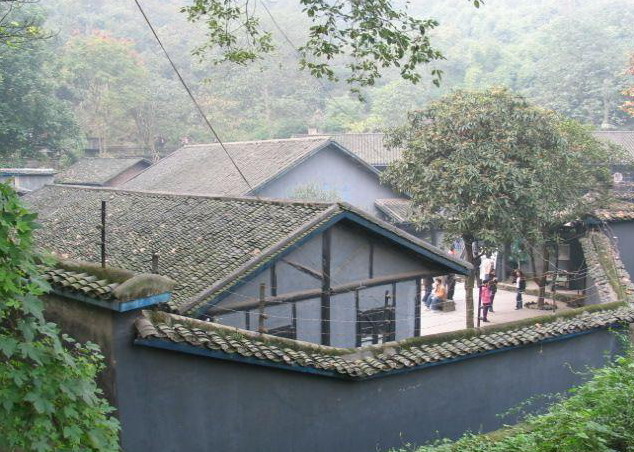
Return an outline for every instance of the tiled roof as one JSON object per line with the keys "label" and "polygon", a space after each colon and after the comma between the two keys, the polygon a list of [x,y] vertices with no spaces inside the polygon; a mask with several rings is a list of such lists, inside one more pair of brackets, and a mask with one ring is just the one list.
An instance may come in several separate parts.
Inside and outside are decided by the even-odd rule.
{"label": "tiled roof", "polygon": [[[180,350],[185,352],[246,361],[254,364],[273,365],[291,370],[307,369],[328,375],[352,379],[362,379],[398,371],[431,365],[511,347],[538,343],[559,337],[614,325],[634,322],[634,308],[628,306],[591,313],[585,312],[576,316],[501,332],[484,332],[478,336],[437,343],[398,348],[398,344],[366,357],[362,357],[363,348],[351,356],[323,352],[318,349],[293,347],[293,341],[285,341],[266,335],[258,337],[256,333],[234,328],[229,332],[227,327],[164,313],[145,313],[136,323],[139,344],[174,349],[167,344],[177,344],[183,346]],[[378,350],[370,347],[366,351]]]}
{"label": "tiled roof", "polygon": [[629,300],[634,296],[634,286],[616,248],[605,234],[598,232],[589,232],[588,235],[579,239],[583,252],[588,274],[591,276],[599,297],[600,303],[605,303],[613,301],[617,299],[617,293],[612,285],[611,278],[605,268],[599,256],[599,250],[603,250],[612,263],[620,286],[619,292],[625,293]]}
{"label": "tiled roof", "polygon": [[57,170],[50,168],[0,168],[0,176],[26,175],[39,175],[48,176],[56,174]]}
{"label": "tiled roof", "polygon": [[389,217],[394,223],[406,223],[410,222],[412,204],[410,200],[399,198],[391,198],[389,199],[379,199],[375,200],[375,206]]}
{"label": "tiled roof", "polygon": [[[122,188],[133,189],[170,191],[174,192],[239,196],[249,194],[250,189],[218,143],[186,146],[176,151],[126,183]],[[272,140],[225,143],[225,147],[246,178],[252,188],[256,189],[285,171],[332,143],[327,137]]]}
{"label": "tiled roof", "polygon": [[70,271],[62,268],[55,268],[43,270],[42,276],[52,287],[93,298],[105,300],[111,300],[115,298],[114,291],[120,284],[116,282],[111,282],[105,279],[99,279],[99,277],[85,272]]}
{"label": "tiled roof", "polygon": [[67,297],[87,301],[110,302],[101,306],[109,307],[117,303],[124,303],[129,301],[143,299],[157,295],[165,295],[171,292],[174,286],[174,282],[168,278],[154,274],[137,273],[119,268],[103,267],[99,264],[78,261],[60,260],[51,266],[40,265],[41,277],[49,283],[53,291]]}
{"label": "tiled roof", "polygon": [[56,253],[61,258],[96,262],[100,261],[100,207],[102,199],[107,201],[107,261],[110,265],[137,272],[151,272],[152,253],[159,253],[158,273],[176,280],[171,306],[179,312],[189,313],[259,268],[327,222],[345,215],[353,215],[387,233],[391,233],[405,244],[424,250],[436,264],[456,272],[468,272],[469,265],[418,239],[347,204],[284,202],[246,198],[231,198],[146,192],[51,185],[26,196],[26,201],[38,214],[43,227],[35,232],[40,246]]}
{"label": "tiled roof", "polygon": [[593,216],[603,221],[610,222],[630,221],[634,220],[634,202],[631,202],[624,199],[617,199],[604,208],[595,210]]}
{"label": "tiled roof", "polygon": [[634,156],[634,131],[596,131],[592,133],[595,137],[602,141],[619,145],[623,147],[630,155]]}
{"label": "tiled roof", "polygon": [[359,156],[361,158],[372,165],[382,166],[389,164],[401,156],[401,149],[393,149],[386,147],[383,133],[345,133],[347,134],[332,135],[332,138],[343,146]]}
{"label": "tiled roof", "polygon": [[152,253],[159,253],[158,271],[178,282],[172,298],[177,303],[195,295],[238,269],[315,217],[325,212],[330,206],[326,204],[281,203],[265,202],[249,199],[231,199],[146,193],[64,186],[48,186],[27,196],[26,201],[39,213],[39,221],[45,226],[36,232],[38,243],[63,258],[99,262],[100,258],[100,231],[96,228],[100,223],[100,207],[102,199],[107,201],[107,260],[110,265],[138,272],[151,272]]}
{"label": "tiled roof", "polygon": [[338,134],[302,135],[309,137],[329,137],[371,165],[376,166],[384,166],[389,164],[400,157],[402,152],[400,149],[393,149],[386,147],[384,139],[386,134],[382,133],[346,133]]}
{"label": "tiled roof", "polygon": [[56,177],[56,183],[69,184],[76,184],[100,186],[105,184],[125,171],[133,167],[141,162],[147,162],[147,160],[140,158],[82,158]]}

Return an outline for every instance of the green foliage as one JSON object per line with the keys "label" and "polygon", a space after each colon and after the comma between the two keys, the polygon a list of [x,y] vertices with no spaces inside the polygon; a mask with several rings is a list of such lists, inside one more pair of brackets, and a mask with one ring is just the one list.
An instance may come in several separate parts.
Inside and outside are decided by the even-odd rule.
{"label": "green foliage", "polygon": [[597,452],[630,451],[634,449],[634,405],[630,402],[634,396],[634,351],[630,345],[624,355],[617,358],[604,368],[593,371],[593,378],[582,386],[570,390],[570,397],[554,404],[545,415],[529,416],[520,427],[493,435],[478,435],[468,434],[456,442],[441,441],[436,444],[413,449],[417,452],[494,452],[521,451],[544,452]]}
{"label": "green foliage", "polygon": [[308,183],[297,187],[290,196],[289,198],[310,201],[333,202],[342,201],[337,191],[323,188],[319,183]]}
{"label": "green foliage", "polygon": [[147,118],[147,110],[142,109],[148,95],[145,88],[148,77],[147,70],[138,54],[134,50],[130,41],[116,38],[102,32],[95,32],[87,36],[77,36],[70,39],[65,45],[63,50],[62,69],[66,96],[74,105],[83,130],[88,136],[99,137],[103,143],[111,141],[121,142],[134,137],[137,132],[135,125],[135,118]]}
{"label": "green foliage", "polygon": [[94,380],[103,366],[98,347],[93,344],[79,344],[65,334],[62,338],[56,325],[45,321],[42,302],[39,297],[48,290],[46,283],[39,278],[32,249],[36,215],[26,210],[13,190],[5,184],[0,184],[0,416],[0,449],[49,451],[66,450],[118,450],[118,421],[111,415],[112,411]]}
{"label": "green foliage", "polygon": [[4,0],[0,2],[0,46],[6,45],[11,46],[15,46],[38,39],[42,39],[48,36],[42,28],[40,18],[28,13],[25,14],[24,9],[34,2],[29,0]]}
{"label": "green foliage", "polygon": [[[544,241],[553,229],[588,212],[604,199],[609,178],[609,151],[590,135],[590,131],[570,120],[564,120],[553,113],[531,105],[522,97],[499,87],[483,91],[457,91],[411,115],[408,124],[392,132],[389,137],[392,146],[404,149],[402,159],[392,164],[381,178],[402,192],[410,194],[417,208],[414,217],[424,229],[434,226],[443,230],[449,239],[463,238],[467,260],[472,263],[476,261],[471,245],[475,240],[497,246],[522,238],[535,242]],[[467,280],[467,328],[472,326],[470,303],[473,280],[472,274]]]}
{"label": "green foliage", "polygon": [[[0,159],[6,162],[11,161],[19,162],[22,158],[43,158],[42,151],[46,150],[58,157],[77,148],[78,142],[78,128],[68,104],[56,96],[59,75],[51,63],[53,56],[51,41],[31,40],[12,41],[12,45],[5,45],[0,36]],[[0,17],[3,8],[0,2]]]}
{"label": "green foliage", "polygon": [[[401,77],[414,83],[421,81],[419,66],[442,58],[441,53],[432,47],[429,38],[429,32],[439,24],[434,20],[416,18],[404,10],[396,9],[389,0],[354,1],[346,2],[327,0],[298,0],[305,15],[312,21],[306,42],[298,49],[300,67],[309,71],[313,76],[334,81],[339,79],[332,62],[347,53],[351,58],[344,63],[348,73],[346,81],[355,86],[372,86],[381,75],[382,68],[397,67]],[[196,0],[193,5],[182,8],[192,22],[202,21],[206,24],[208,41],[197,49],[196,54],[203,55],[210,49],[219,48],[222,55],[215,61],[229,61],[241,64],[254,60],[264,53],[270,52],[274,49],[271,32],[263,31],[259,19],[249,8],[249,3],[236,0]],[[433,68],[434,83],[439,84],[441,72]]]}

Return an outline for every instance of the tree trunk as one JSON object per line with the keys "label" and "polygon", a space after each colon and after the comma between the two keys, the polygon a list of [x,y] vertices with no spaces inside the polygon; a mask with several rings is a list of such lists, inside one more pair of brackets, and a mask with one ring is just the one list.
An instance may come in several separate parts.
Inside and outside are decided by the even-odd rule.
{"label": "tree trunk", "polygon": [[[474,267],[467,276],[465,280],[465,299],[466,321],[466,328],[474,328],[474,306],[473,293],[476,269]],[[463,236],[463,240],[465,249],[465,256],[467,261],[473,265],[475,261],[473,250],[473,238],[469,236]]]}
{"label": "tree trunk", "polygon": [[537,305],[538,309],[544,309],[545,298],[547,279],[549,264],[549,251],[547,243],[543,242],[541,245],[540,260],[541,270],[539,271],[536,264],[537,260],[535,256],[535,249],[533,248],[530,253],[531,260],[531,264],[533,268],[533,280],[538,286],[538,296]]}
{"label": "tree trunk", "polygon": [[539,278],[538,284],[539,288],[538,301],[538,309],[544,309],[545,293],[546,291],[547,277],[549,270],[549,250],[548,245],[545,241],[542,246],[542,272]]}

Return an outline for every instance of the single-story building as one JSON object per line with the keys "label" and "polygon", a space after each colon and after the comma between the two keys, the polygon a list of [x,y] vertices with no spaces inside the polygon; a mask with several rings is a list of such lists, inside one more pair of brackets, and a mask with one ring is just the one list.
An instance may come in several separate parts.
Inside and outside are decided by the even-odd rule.
{"label": "single-story building", "polygon": [[5,182],[8,180],[12,180],[11,184],[20,195],[23,195],[27,193],[38,189],[45,185],[52,183],[56,174],[56,170],[49,168],[0,168],[0,182]]}
{"label": "single-story building", "polygon": [[173,312],[195,318],[212,319],[219,323],[254,331],[263,329],[272,334],[320,344],[353,347],[367,343],[381,343],[420,335],[420,278],[451,273],[468,274],[470,265],[415,237],[348,204],[282,201],[93,188],[52,184],[27,197],[28,204],[38,213],[43,227],[37,231],[38,243],[61,258],[97,262],[101,261],[101,203],[105,201],[106,258],[109,265],[143,273],[153,272],[177,281],[168,308]]}
{"label": "single-story building", "polygon": [[248,450],[319,452],[325,450],[344,450],[352,452],[383,451],[446,437],[456,438],[468,430],[487,432],[516,421],[515,415],[502,419],[498,416],[528,399],[535,400],[527,411],[544,409],[543,393],[560,393],[588,378],[587,366],[604,366],[606,357],[619,352],[619,340],[612,332],[634,322],[633,306],[613,305],[539,321],[534,324],[509,325],[503,330],[481,330],[459,336],[443,335],[424,341],[403,341],[354,349],[317,345],[195,319],[163,311],[160,306],[170,297],[172,282],[163,277],[80,263],[59,262],[43,272],[53,291],[44,297],[47,319],[59,323],[64,331],[80,341],[90,340],[100,345],[108,367],[100,381],[121,423],[121,449],[130,452],[153,450],[209,452],[214,451],[238,452]]}
{"label": "single-story building", "polygon": [[[225,143],[224,146],[231,157],[229,158],[219,143],[184,146],[126,183],[121,188],[136,190],[155,190],[186,193],[206,194],[210,193],[227,196],[258,196],[268,198],[343,201],[374,215],[380,213],[374,201],[389,198],[404,198],[389,187],[380,183],[378,170],[354,153],[328,137],[308,137],[302,138]],[[241,170],[242,175],[235,169],[236,164]]]}
{"label": "single-story building", "polygon": [[150,161],[144,158],[97,158],[87,157],[79,160],[57,176],[54,183],[61,184],[81,185],[111,187],[120,186],[147,168],[151,165]]}

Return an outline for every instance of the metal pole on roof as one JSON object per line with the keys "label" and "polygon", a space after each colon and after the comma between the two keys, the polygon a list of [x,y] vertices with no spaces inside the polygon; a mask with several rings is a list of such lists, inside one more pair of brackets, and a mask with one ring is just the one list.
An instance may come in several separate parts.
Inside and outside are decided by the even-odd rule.
{"label": "metal pole on roof", "polygon": [[104,269],[106,266],[106,201],[101,201],[101,260],[101,265]]}

